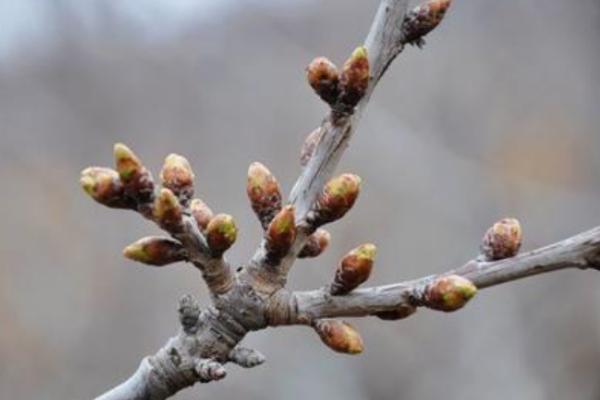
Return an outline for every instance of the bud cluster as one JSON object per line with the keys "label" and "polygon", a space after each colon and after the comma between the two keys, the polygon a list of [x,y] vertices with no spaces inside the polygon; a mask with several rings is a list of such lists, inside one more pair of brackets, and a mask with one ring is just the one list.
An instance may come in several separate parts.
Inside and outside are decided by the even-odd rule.
{"label": "bud cluster", "polygon": [[344,64],[341,73],[338,69],[331,61],[324,57],[318,57],[313,60],[307,68],[307,79],[310,85],[319,96],[332,107],[343,109],[347,111],[352,110],[366,93],[370,77],[370,70],[366,47],[362,46],[356,49]]}
{"label": "bud cluster", "polygon": [[341,261],[337,269],[333,282],[330,287],[330,293],[333,295],[342,295],[350,292],[368,279],[371,273],[376,253],[376,247],[372,244],[364,244],[349,252]]}
{"label": "bud cluster", "polygon": [[358,354],[362,352],[364,348],[363,340],[358,332],[353,326],[346,322],[329,319],[316,320],[313,327],[320,337],[323,343],[333,350],[337,352],[349,354]]}

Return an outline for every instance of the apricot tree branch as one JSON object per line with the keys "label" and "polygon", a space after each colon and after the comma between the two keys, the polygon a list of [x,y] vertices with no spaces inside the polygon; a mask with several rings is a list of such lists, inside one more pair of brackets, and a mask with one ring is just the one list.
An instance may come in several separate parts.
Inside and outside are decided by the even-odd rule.
{"label": "apricot tree branch", "polygon": [[600,226],[591,230],[571,237],[560,242],[509,258],[493,261],[477,258],[470,261],[460,267],[442,274],[429,276],[415,280],[394,284],[355,290],[343,296],[332,296],[327,289],[292,293],[289,305],[294,309],[289,313],[294,317],[288,321],[292,324],[308,324],[318,318],[359,317],[395,312],[400,309],[405,311],[417,306],[427,306],[425,297],[428,285],[440,278],[446,276],[458,275],[471,281],[477,288],[481,289],[536,275],[569,268],[586,269],[600,269]]}

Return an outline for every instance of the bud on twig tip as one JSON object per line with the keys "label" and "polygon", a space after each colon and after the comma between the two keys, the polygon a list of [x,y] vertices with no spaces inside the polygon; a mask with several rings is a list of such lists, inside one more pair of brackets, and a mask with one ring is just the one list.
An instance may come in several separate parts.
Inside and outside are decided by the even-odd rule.
{"label": "bud on twig tip", "polygon": [[166,157],[160,175],[161,182],[164,187],[171,190],[184,204],[188,202],[193,195],[194,189],[193,184],[194,174],[188,161],[185,157],[172,153]]}
{"label": "bud on twig tip", "polygon": [[342,295],[348,293],[353,290],[368,279],[371,273],[376,253],[376,245],[370,244],[364,244],[350,251],[341,261],[336,271],[333,283],[331,284],[330,291],[331,295]]}
{"label": "bud on twig tip", "polygon": [[170,189],[162,188],[155,202],[154,209],[154,216],[161,227],[168,230],[174,230],[178,228],[182,219],[182,209],[178,199]]}
{"label": "bud on twig tip", "polygon": [[351,208],[354,204],[360,191],[361,183],[361,178],[356,175],[350,174],[344,174],[330,180],[325,186],[323,192],[317,202],[314,219],[315,225],[321,225],[342,218]]}
{"label": "bud on twig tip", "polygon": [[430,0],[420,5],[408,12],[403,22],[402,27],[404,34],[404,42],[412,44],[421,47],[425,44],[423,37],[437,27],[442,20],[451,3],[451,0]]}
{"label": "bud on twig tip", "polygon": [[337,101],[339,94],[339,73],[337,67],[328,59],[324,57],[317,57],[307,66],[307,79],[310,85],[313,89],[323,100],[329,104],[333,104]]}
{"label": "bud on twig tip", "polygon": [[370,70],[368,56],[366,47],[360,46],[354,50],[351,56],[345,63],[343,67],[340,79],[340,84],[342,92],[340,98],[340,103],[346,106],[353,107],[359,102],[366,92],[370,77]]}
{"label": "bud on twig tip", "polygon": [[427,287],[424,294],[424,302],[427,307],[437,310],[448,312],[454,311],[463,307],[477,292],[476,286],[469,280],[457,275],[451,275],[438,278]]}
{"label": "bud on twig tip", "polygon": [[257,161],[249,165],[247,183],[247,194],[251,204],[252,208],[259,219],[263,228],[266,228],[276,214],[281,208],[282,196],[279,184],[274,176],[267,167]]}
{"label": "bud on twig tip", "polygon": [[232,246],[237,238],[237,227],[233,218],[233,217],[227,214],[216,214],[210,221],[206,229],[206,237],[210,250],[216,257],[221,255]]}
{"label": "bud on twig tip", "polygon": [[521,226],[518,220],[513,218],[505,218],[495,223],[484,235],[481,246],[481,252],[485,259],[489,261],[505,259],[517,255],[522,243],[522,231]]}
{"label": "bud on twig tip", "polygon": [[83,170],[81,174],[80,183],[84,191],[97,202],[109,207],[116,208],[133,208],[134,205],[126,198],[123,185],[119,178],[118,173],[112,169],[100,167],[90,167]]}
{"label": "bud on twig tip", "polygon": [[114,154],[116,169],[128,195],[136,200],[141,204],[151,203],[154,191],[154,185],[151,174],[143,165],[140,160],[131,149],[121,143],[114,144]]}
{"label": "bud on twig tip", "polygon": [[266,239],[266,247],[269,254],[277,258],[283,257],[288,253],[296,238],[295,211],[294,206],[288,205],[281,210],[273,219],[267,228]]}
{"label": "bud on twig tip", "polygon": [[333,350],[337,352],[349,354],[360,354],[364,349],[364,344],[360,335],[353,326],[346,322],[328,319],[315,321],[314,328],[319,335],[323,343]]}
{"label": "bud on twig tip", "polygon": [[178,242],[172,239],[163,237],[145,237],[131,244],[124,249],[123,254],[126,258],[149,265],[157,266],[161,266],[185,260],[186,258],[185,251],[182,245]]}

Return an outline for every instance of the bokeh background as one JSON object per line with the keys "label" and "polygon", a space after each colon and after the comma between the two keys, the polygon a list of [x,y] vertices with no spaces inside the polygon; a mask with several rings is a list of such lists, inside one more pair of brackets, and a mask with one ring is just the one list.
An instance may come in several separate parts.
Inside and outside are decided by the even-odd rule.
{"label": "bokeh background", "polygon": [[[316,55],[326,55],[340,64],[365,35],[377,6],[377,0],[130,0],[0,0],[0,303],[0,399],[84,399],[94,397],[128,377],[144,355],[153,353],[176,331],[176,302],[183,293],[195,293],[206,303],[206,291],[196,271],[184,265],[154,270],[123,259],[120,251],[128,243],[158,230],[132,213],[110,210],[92,203],[78,186],[79,170],[89,165],[111,165],[111,144],[120,140],[130,145],[156,173],[167,153],[178,152],[188,157],[196,169],[198,193],[216,210],[234,214],[242,232],[229,258],[236,263],[247,259],[259,241],[260,229],[246,202],[244,187],[247,166],[256,159],[269,165],[288,191],[299,172],[297,155],[304,136],[318,124],[327,109],[305,84],[304,67]],[[378,243],[379,253],[372,284],[390,283],[456,267],[476,254],[481,235],[492,222],[504,216],[517,216],[524,225],[526,250],[598,225],[600,218],[600,3],[596,0],[457,0],[422,52],[410,47],[395,63],[376,92],[340,169],[360,174],[366,182],[360,200],[347,218],[331,227],[334,243],[319,260],[298,262],[290,278],[292,288],[310,289],[328,282],[341,255],[364,240]],[[369,318],[355,321],[366,341],[366,351],[358,358],[331,353],[309,328],[282,328],[249,335],[245,343],[267,354],[267,364],[249,371],[230,366],[228,378],[218,384],[200,385],[179,394],[175,399],[437,399],[600,399],[600,274],[588,271],[564,271],[485,290],[463,311],[450,315],[423,310],[410,319],[392,324]]]}

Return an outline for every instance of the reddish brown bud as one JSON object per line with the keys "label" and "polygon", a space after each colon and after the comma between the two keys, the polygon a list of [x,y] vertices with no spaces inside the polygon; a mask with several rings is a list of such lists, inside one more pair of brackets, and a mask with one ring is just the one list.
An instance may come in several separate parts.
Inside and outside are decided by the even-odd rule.
{"label": "reddish brown bud", "polygon": [[82,170],[80,181],[82,187],[86,193],[99,203],[112,208],[132,208],[136,205],[129,199],[125,195],[124,187],[116,171],[108,168],[98,167],[90,167]]}
{"label": "reddish brown bud", "polygon": [[380,312],[374,315],[383,320],[398,320],[406,318],[413,314],[417,311],[416,307],[408,304],[401,304],[397,309],[390,311]]}
{"label": "reddish brown bud", "polygon": [[341,218],[349,211],[354,204],[360,191],[361,179],[357,175],[349,174],[344,174],[330,180],[325,186],[323,192],[317,202],[316,209],[314,215],[311,219],[315,225],[321,225],[327,223],[332,222]]}
{"label": "reddish brown bud", "polygon": [[172,239],[163,237],[147,237],[139,240],[125,248],[123,252],[124,256],[132,260],[146,264],[156,266],[161,266],[186,260],[186,253],[181,243]]}
{"label": "reddish brown bud", "polygon": [[354,50],[350,58],[344,64],[340,80],[340,84],[342,92],[340,98],[340,103],[350,107],[354,107],[359,102],[366,92],[369,83],[370,75],[370,70],[368,57],[366,47],[362,46]]}
{"label": "reddish brown bud", "polygon": [[185,206],[188,204],[193,195],[194,191],[193,182],[194,178],[194,174],[187,159],[177,154],[171,154],[166,157],[160,176],[161,182],[164,187],[171,190],[180,200],[181,203]]}
{"label": "reddish brown bud", "polygon": [[463,307],[477,292],[476,286],[470,281],[458,275],[451,275],[438,278],[433,282],[427,286],[424,296],[424,302],[427,307],[437,310],[448,312],[457,310]]}
{"label": "reddish brown bud", "polygon": [[330,288],[331,295],[342,295],[350,292],[368,279],[372,270],[373,265],[376,252],[376,247],[372,244],[364,244],[349,252],[342,260],[337,268],[334,280]]}
{"label": "reddish brown bud", "polygon": [[337,68],[331,61],[324,57],[318,57],[311,62],[307,68],[307,78],[310,85],[319,96],[326,102],[330,104],[334,104],[339,96],[339,73]]}
{"label": "reddish brown bud", "polygon": [[200,199],[195,198],[191,201],[190,205],[191,213],[199,227],[203,232],[207,227],[210,221],[214,216],[212,210]]}
{"label": "reddish brown bud", "polygon": [[288,205],[281,210],[273,219],[267,228],[266,237],[266,247],[267,251],[271,257],[279,258],[284,256],[288,253],[296,238],[296,231],[294,206]]}
{"label": "reddish brown bud", "polygon": [[182,208],[177,197],[173,193],[170,189],[162,188],[157,198],[156,198],[154,206],[154,218],[161,227],[169,231],[177,231],[181,227],[182,219]]}
{"label": "reddish brown bud", "polygon": [[149,171],[144,167],[139,159],[128,147],[121,143],[117,143],[114,147],[114,153],[116,168],[120,178],[124,185],[127,194],[141,203],[147,203],[152,201],[154,192],[154,185],[152,177]]}
{"label": "reddish brown bud", "polygon": [[237,228],[234,220],[232,216],[225,214],[218,214],[210,220],[205,232],[208,245],[211,251],[214,256],[220,256],[233,245],[237,237]]}
{"label": "reddish brown bud", "polygon": [[404,34],[404,42],[417,45],[420,48],[424,43],[423,37],[437,27],[442,20],[451,3],[451,0],[430,0],[414,8],[408,12],[403,22],[402,27]]}
{"label": "reddish brown bud", "polygon": [[323,253],[329,245],[331,237],[330,233],[323,229],[319,229],[307,238],[307,242],[298,255],[299,258],[313,258],[317,257]]}
{"label": "reddish brown bud", "polygon": [[314,328],[319,335],[324,344],[333,350],[337,352],[349,354],[358,354],[362,352],[364,348],[363,340],[360,335],[353,326],[346,322],[329,319],[323,319],[315,322]]}
{"label": "reddish brown bud", "polygon": [[282,197],[279,184],[273,174],[262,164],[258,162],[255,162],[250,165],[248,172],[247,185],[247,194],[253,209],[260,221],[265,230],[273,218],[281,209]]}
{"label": "reddish brown bud", "polygon": [[306,166],[312,157],[321,138],[323,134],[323,130],[319,127],[312,131],[306,138],[302,146],[301,150],[300,159],[300,163],[302,167]]}
{"label": "reddish brown bud", "polygon": [[521,246],[522,240],[522,230],[519,221],[513,218],[505,218],[494,224],[484,235],[481,247],[481,252],[485,259],[490,261],[495,260],[499,260],[515,256],[518,252]]}

